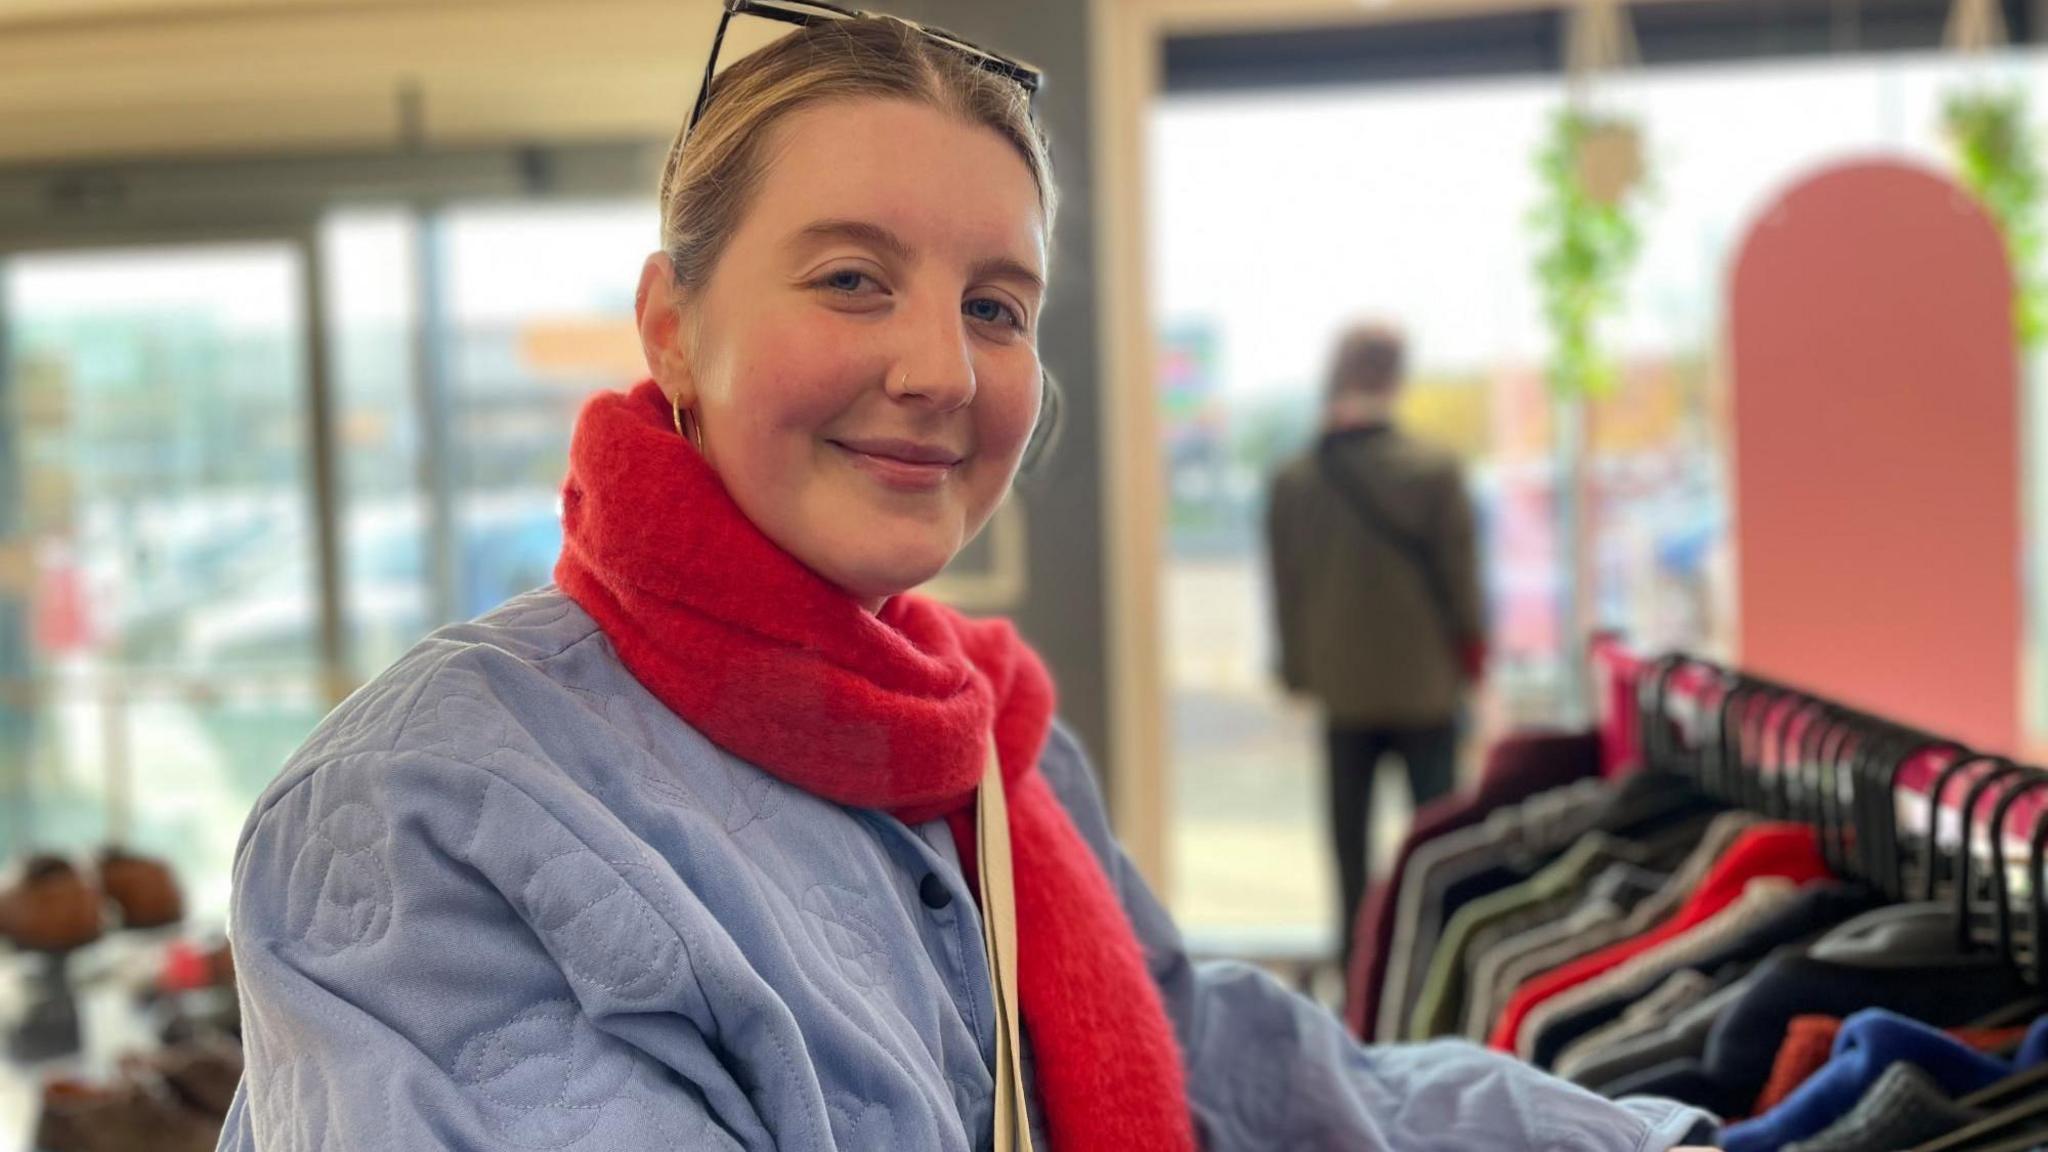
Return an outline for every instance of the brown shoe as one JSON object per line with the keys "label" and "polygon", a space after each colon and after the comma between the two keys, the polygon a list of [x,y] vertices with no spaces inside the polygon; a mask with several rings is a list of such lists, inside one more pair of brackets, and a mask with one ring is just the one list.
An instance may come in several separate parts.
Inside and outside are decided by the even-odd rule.
{"label": "brown shoe", "polygon": [[169,1048],[148,1057],[148,1065],[178,1099],[192,1109],[218,1122],[225,1120],[243,1073],[243,1055],[240,1045],[216,1035]]}
{"label": "brown shoe", "polygon": [[32,1146],[42,1152],[97,1152],[101,1149],[111,1149],[123,1109],[119,1093],[68,1080],[54,1080],[45,1085],[40,1116]]}
{"label": "brown shoe", "polygon": [[99,861],[99,880],[106,897],[118,907],[123,927],[141,929],[161,927],[183,920],[183,905],[181,892],[168,866],[160,861],[134,855],[110,846],[102,852]]}
{"label": "brown shoe", "polygon": [[154,1086],[125,1082],[103,1088],[60,1079],[46,1086],[34,1146],[42,1152],[195,1152],[212,1152],[218,1141],[222,1122],[200,1114]]}
{"label": "brown shoe", "polygon": [[29,858],[18,882],[0,891],[0,937],[27,951],[66,952],[97,940],[102,932],[101,896],[68,861],[55,855]]}

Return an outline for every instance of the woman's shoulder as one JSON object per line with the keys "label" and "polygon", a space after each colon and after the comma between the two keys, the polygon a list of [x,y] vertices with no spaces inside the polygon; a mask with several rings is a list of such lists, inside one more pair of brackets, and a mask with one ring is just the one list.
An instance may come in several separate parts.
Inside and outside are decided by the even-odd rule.
{"label": "woman's shoulder", "polygon": [[[574,847],[553,869],[590,869],[609,877],[619,862],[651,861],[650,827],[711,831],[718,815],[701,796],[719,799],[746,783],[729,758],[660,704],[630,676],[590,617],[559,591],[546,587],[517,598],[480,619],[437,631],[338,706],[289,760],[255,806],[243,830],[243,849],[259,838],[270,855],[327,850],[323,845],[468,861],[475,869],[548,843]],[[283,885],[284,877],[240,876],[237,891]],[[669,816],[663,823],[647,816],[658,806]],[[708,852],[720,838],[703,837]]]}
{"label": "woman's shoulder", "polygon": [[534,795],[590,791],[595,764],[629,759],[628,746],[662,744],[670,755],[704,751],[696,740],[631,677],[592,618],[560,590],[548,585],[515,598],[482,617],[435,631],[337,706],[289,759],[257,805],[258,813],[314,776],[374,776],[379,793],[400,790],[423,778],[430,790],[450,776],[482,774]]}

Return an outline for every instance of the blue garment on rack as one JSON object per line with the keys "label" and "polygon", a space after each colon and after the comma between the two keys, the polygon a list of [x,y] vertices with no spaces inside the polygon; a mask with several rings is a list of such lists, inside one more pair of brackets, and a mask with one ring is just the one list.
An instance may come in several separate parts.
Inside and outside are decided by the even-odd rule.
{"label": "blue garment on rack", "polygon": [[[1722,1115],[1742,1115],[1751,1110],[1793,1017],[1807,1013],[1846,1017],[1869,1008],[1884,1008],[1942,1028],[1962,1026],[2036,993],[2010,964],[1991,952],[1965,954],[1955,950],[1950,907],[1933,905],[1889,906],[1858,919],[1896,920],[1902,914],[1936,917],[1940,949],[1914,948],[1911,942],[1895,941],[1875,956],[1842,952],[1825,959],[1791,946],[1765,961],[1740,985],[1744,991],[1716,1018],[1698,1058],[1678,1057],[1649,1069],[1598,1083],[1599,1091],[1608,1096],[1656,1095],[1679,1099]],[[1851,922],[1812,947],[1817,954],[1858,923]]]}
{"label": "blue garment on rack", "polygon": [[1775,1152],[1786,1144],[1816,1136],[1851,1111],[1890,1066],[1903,1062],[1919,1067],[1953,1097],[1976,1091],[2048,1056],[2048,1016],[2035,1022],[2013,1063],[1976,1051],[1937,1028],[1883,1009],[1866,1009],[1845,1019],[1827,1064],[1770,1112],[1723,1129],[1722,1141],[1724,1152]]}

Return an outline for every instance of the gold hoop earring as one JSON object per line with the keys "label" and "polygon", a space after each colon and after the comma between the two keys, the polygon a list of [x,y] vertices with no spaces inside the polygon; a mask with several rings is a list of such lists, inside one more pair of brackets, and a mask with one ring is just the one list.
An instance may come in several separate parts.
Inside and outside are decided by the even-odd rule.
{"label": "gold hoop earring", "polygon": [[701,426],[692,410],[685,408],[678,399],[672,399],[672,413],[674,425],[678,434],[690,442],[701,455],[703,451],[703,444]]}

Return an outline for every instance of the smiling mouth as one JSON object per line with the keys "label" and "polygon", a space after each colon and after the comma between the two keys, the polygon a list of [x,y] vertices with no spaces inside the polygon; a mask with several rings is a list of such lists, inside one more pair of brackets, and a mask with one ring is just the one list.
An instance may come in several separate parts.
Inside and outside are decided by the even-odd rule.
{"label": "smiling mouth", "polygon": [[830,440],[831,446],[845,455],[854,466],[889,488],[913,492],[931,491],[941,487],[965,458],[942,447],[901,441],[848,441]]}

